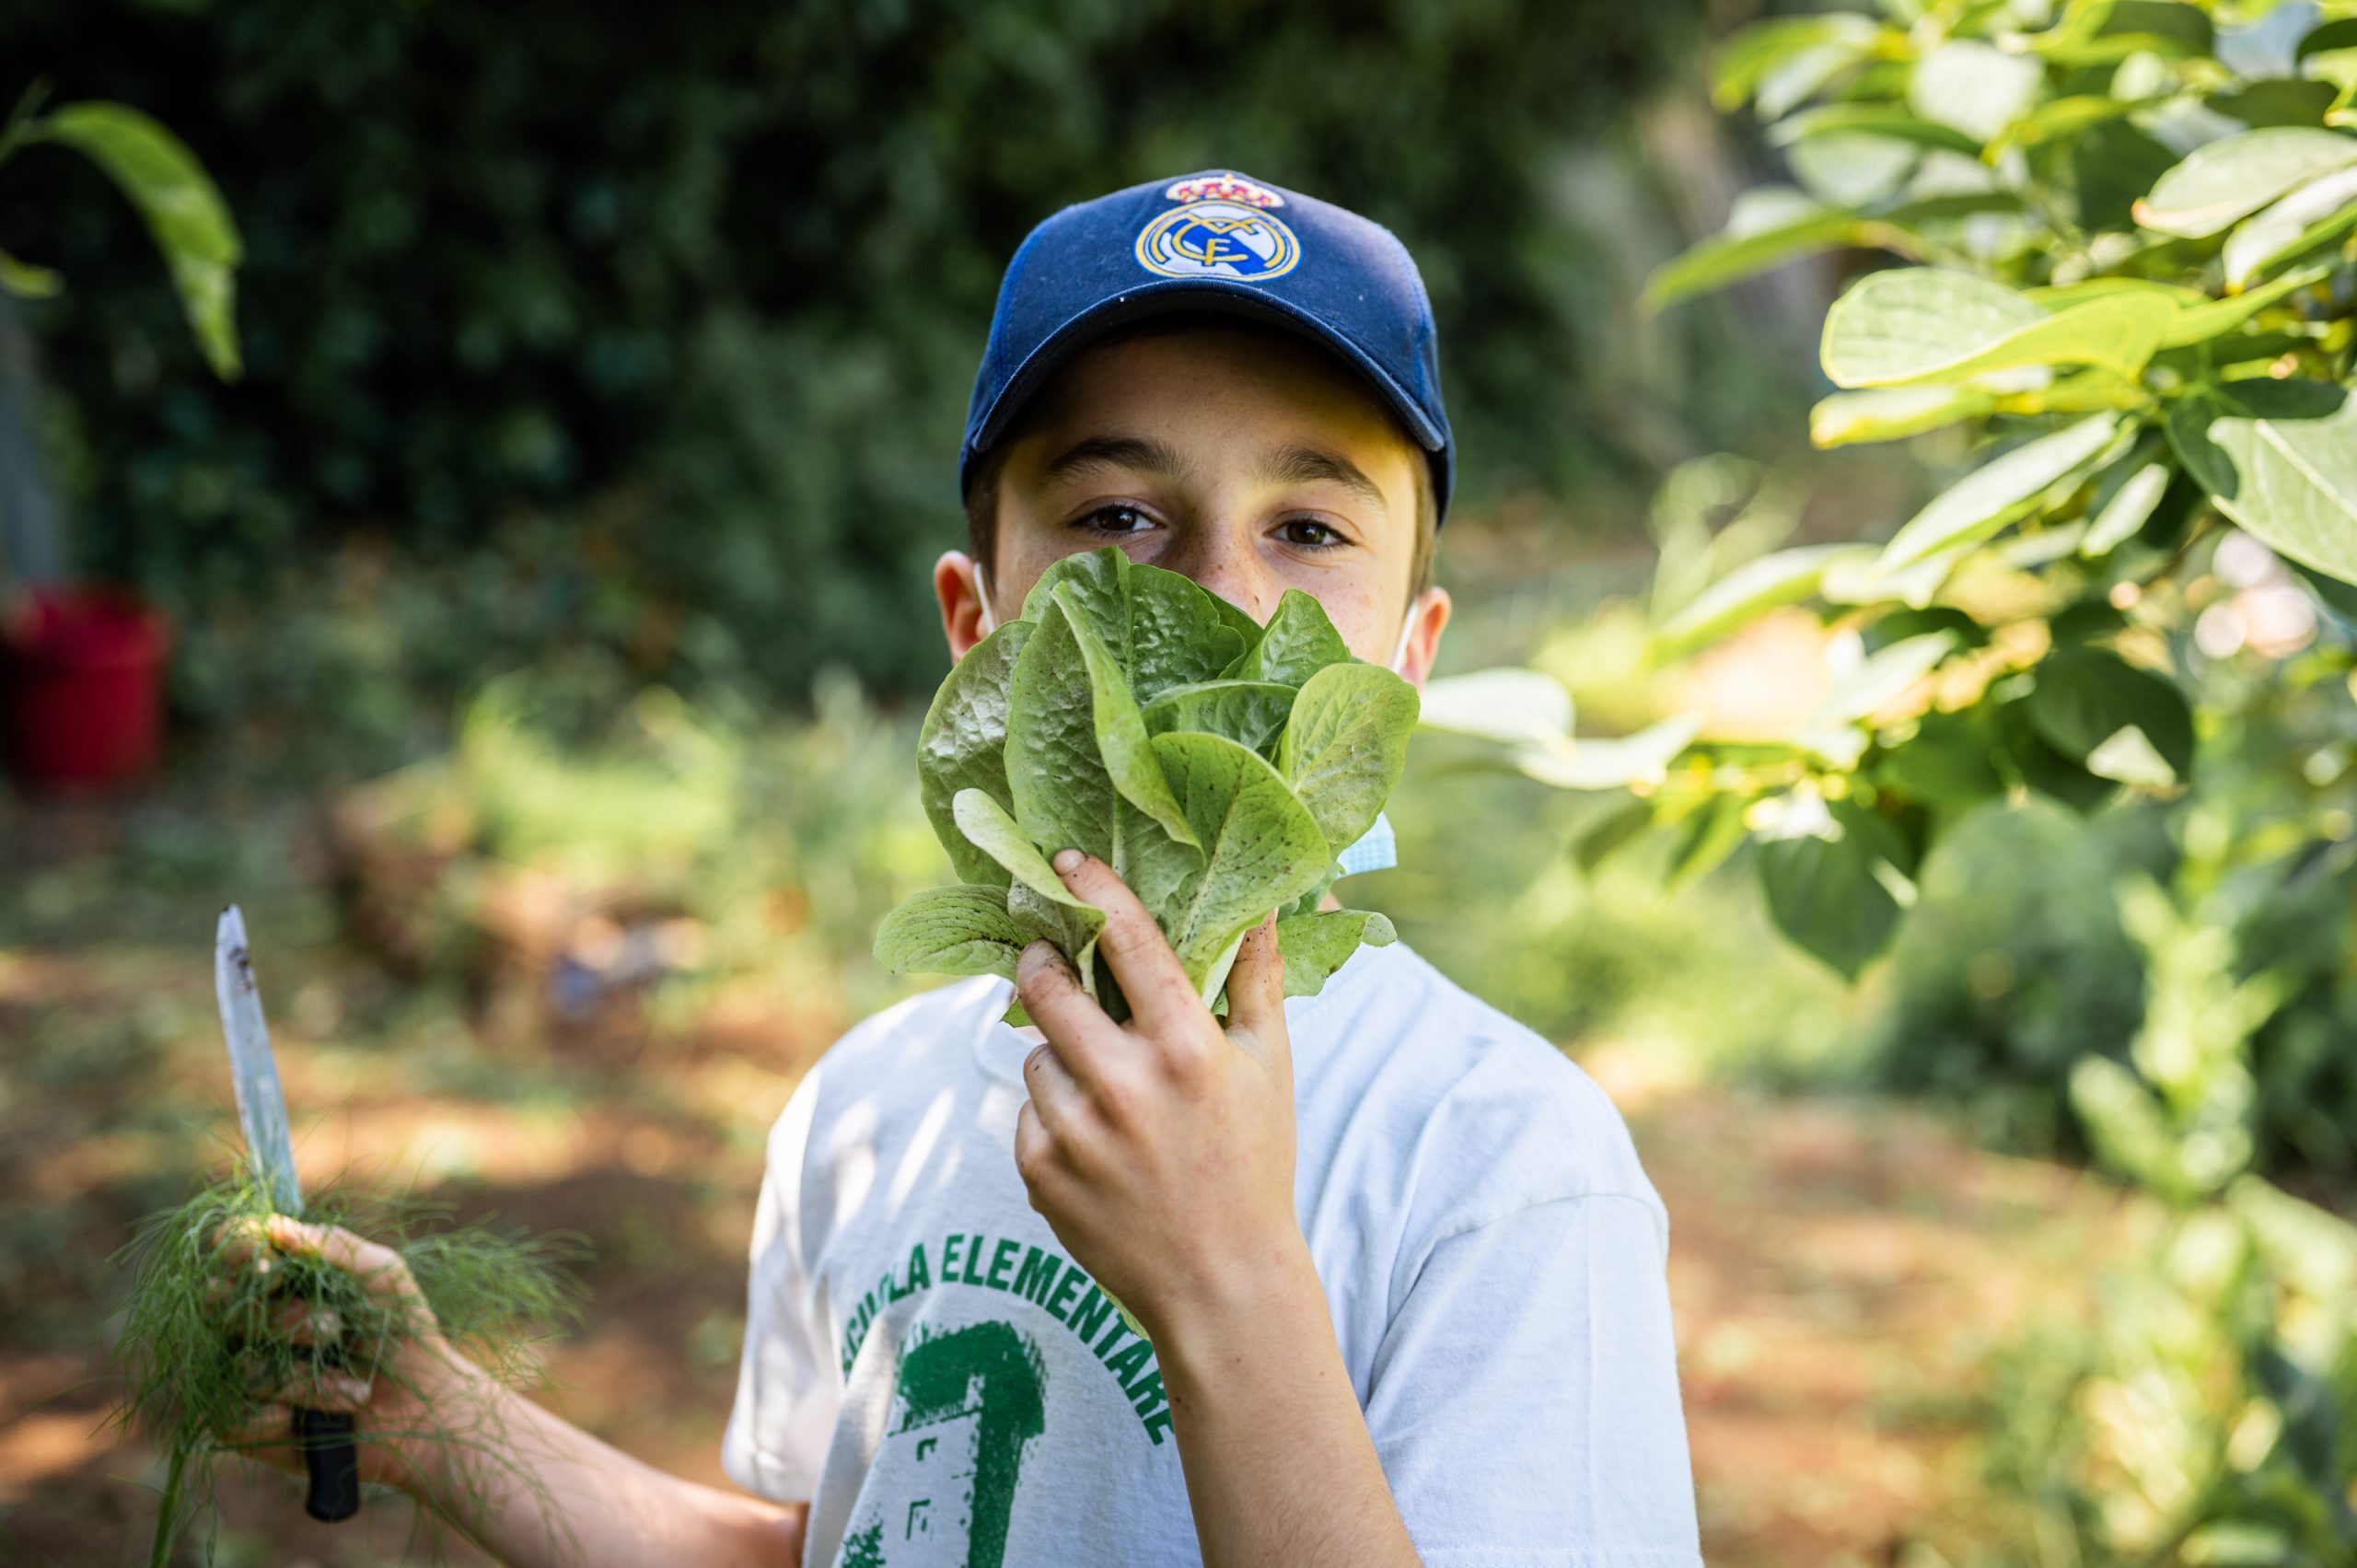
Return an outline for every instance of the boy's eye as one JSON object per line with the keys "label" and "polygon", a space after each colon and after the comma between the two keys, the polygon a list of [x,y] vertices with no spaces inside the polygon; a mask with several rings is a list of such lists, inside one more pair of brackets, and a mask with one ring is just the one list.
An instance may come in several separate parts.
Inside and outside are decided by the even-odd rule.
{"label": "boy's eye", "polygon": [[1122,535],[1144,531],[1154,526],[1154,520],[1138,507],[1122,504],[1102,507],[1088,514],[1081,520],[1086,526],[1097,532],[1115,535]]}
{"label": "boy's eye", "polygon": [[1341,531],[1330,525],[1314,518],[1297,518],[1288,520],[1280,527],[1280,535],[1287,544],[1307,549],[1330,549],[1349,542]]}

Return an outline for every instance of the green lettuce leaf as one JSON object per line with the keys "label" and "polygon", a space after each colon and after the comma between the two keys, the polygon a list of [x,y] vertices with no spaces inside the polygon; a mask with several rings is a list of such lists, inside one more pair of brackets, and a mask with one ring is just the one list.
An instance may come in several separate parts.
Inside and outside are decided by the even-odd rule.
{"label": "green lettuce leaf", "polygon": [[1064,847],[1080,848],[1110,865],[1153,914],[1190,980],[1216,1012],[1243,934],[1277,911],[1290,994],[1313,994],[1361,944],[1392,940],[1388,921],[1364,912],[1318,912],[1341,850],[1367,831],[1399,776],[1419,709],[1415,689],[1391,672],[1355,659],[1313,596],[1289,590],[1265,626],[1182,575],[1134,563],[1109,548],[1055,563],[1026,597],[1024,614],[976,645],[943,681],[921,733],[918,763],[923,804],[960,882],[918,894],[887,917],[877,940],[877,958],[892,970],[1009,975],[1024,944],[1044,936],[1066,953],[1092,995],[1117,1019],[1128,1016],[1119,987],[1097,951],[1104,915],[1064,888],[1050,859]]}

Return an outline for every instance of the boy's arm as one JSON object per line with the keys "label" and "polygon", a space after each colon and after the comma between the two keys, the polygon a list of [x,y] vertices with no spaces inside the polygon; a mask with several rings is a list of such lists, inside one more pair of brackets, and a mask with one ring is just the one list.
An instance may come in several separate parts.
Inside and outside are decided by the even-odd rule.
{"label": "boy's arm", "polygon": [[[323,1373],[321,1386],[288,1391],[310,1407],[350,1411],[359,1419],[364,1476],[410,1492],[506,1563],[604,1568],[689,1562],[731,1568],[796,1568],[802,1558],[807,1504],[781,1504],[725,1492],[665,1474],[614,1448],[505,1387],[475,1366],[440,1336],[406,1267],[396,1253],[345,1231],[278,1217],[269,1222],[268,1239],[279,1252],[308,1253],[350,1272],[381,1295],[420,1314],[418,1331],[403,1342],[399,1364],[380,1368],[375,1379]],[[289,1413],[284,1406],[265,1411],[238,1440],[243,1452],[298,1470],[302,1457],[287,1438]]]}
{"label": "boy's arm", "polygon": [[1025,950],[1016,980],[1025,1008],[1047,1040],[1025,1063],[1030,1099],[1020,1113],[1014,1153],[1034,1204],[1083,1266],[1144,1323],[1155,1345],[1206,1568],[1407,1565],[1417,1562],[1348,1376],[1295,1208],[1295,1109],[1281,964],[1271,921],[1248,935],[1227,981],[1230,1015],[1225,1030],[1200,1000],[1149,913],[1107,865],[1068,849],[1053,862],[1068,888],[1107,914],[1099,947],[1134,1012],[1130,1024],[1117,1026],[1081,988],[1062,956],[1044,942]]}

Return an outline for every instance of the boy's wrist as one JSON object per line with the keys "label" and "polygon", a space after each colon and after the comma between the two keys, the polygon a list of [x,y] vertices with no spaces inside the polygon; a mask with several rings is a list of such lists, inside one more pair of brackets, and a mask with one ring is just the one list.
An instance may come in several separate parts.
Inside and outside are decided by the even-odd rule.
{"label": "boy's wrist", "polygon": [[1198,1273],[1186,1292],[1168,1300],[1148,1325],[1166,1382],[1176,1390],[1206,1387],[1273,1345],[1320,1333],[1331,1338],[1329,1309],[1305,1237],[1295,1228],[1259,1249],[1231,1256],[1225,1267]]}

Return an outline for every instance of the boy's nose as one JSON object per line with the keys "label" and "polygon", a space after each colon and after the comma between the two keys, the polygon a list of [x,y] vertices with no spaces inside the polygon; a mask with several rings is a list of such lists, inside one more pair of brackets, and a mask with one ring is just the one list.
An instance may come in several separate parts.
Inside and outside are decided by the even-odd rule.
{"label": "boy's nose", "polygon": [[1162,563],[1182,574],[1208,590],[1248,610],[1258,621],[1266,622],[1283,589],[1249,542],[1226,536],[1233,532],[1213,523],[1194,531]]}

